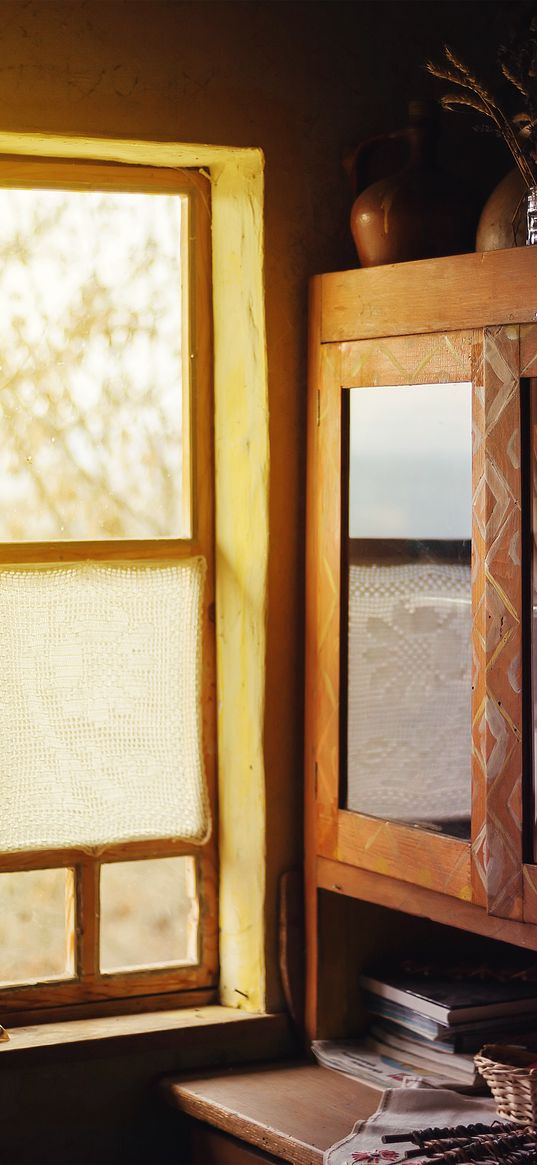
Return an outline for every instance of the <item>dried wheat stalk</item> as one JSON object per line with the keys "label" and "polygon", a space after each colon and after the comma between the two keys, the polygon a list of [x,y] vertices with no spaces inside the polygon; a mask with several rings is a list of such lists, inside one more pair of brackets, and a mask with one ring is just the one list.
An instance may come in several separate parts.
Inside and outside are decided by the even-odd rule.
{"label": "dried wheat stalk", "polygon": [[[524,125],[531,127],[527,142],[520,132],[519,119],[511,120],[493,94],[456,54],[446,44],[443,49],[447,64],[438,65],[431,61],[426,62],[426,69],[434,76],[460,88],[462,92],[448,93],[441,100],[442,107],[449,109],[465,106],[473,109],[490,120],[507,146],[527,186],[537,185],[537,161],[533,151],[533,120],[529,113],[525,115]],[[502,59],[501,68],[502,74],[526,99],[529,107],[531,103],[529,86],[525,85],[521,69],[513,67],[513,59]]]}

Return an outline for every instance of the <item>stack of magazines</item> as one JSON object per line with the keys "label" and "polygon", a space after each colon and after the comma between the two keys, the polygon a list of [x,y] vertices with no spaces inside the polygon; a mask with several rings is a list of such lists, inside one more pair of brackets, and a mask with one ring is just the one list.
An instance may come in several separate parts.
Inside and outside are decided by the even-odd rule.
{"label": "stack of magazines", "polygon": [[457,976],[407,971],[362,975],[360,981],[364,994],[364,1001],[371,1018],[367,1034],[359,1040],[331,1041],[314,1041],[313,1050],[320,1063],[385,1087],[407,1086],[416,1083],[465,1091],[481,1090],[484,1086],[474,1067],[473,1054],[485,1043],[519,1043],[524,1045],[537,1039],[537,981],[514,976],[477,978],[470,972]]}

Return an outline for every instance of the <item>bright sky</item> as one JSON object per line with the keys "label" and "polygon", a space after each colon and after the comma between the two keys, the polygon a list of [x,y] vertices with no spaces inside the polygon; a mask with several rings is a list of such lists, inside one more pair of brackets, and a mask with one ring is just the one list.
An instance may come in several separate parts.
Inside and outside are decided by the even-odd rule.
{"label": "bright sky", "polygon": [[181,230],[182,196],[121,192],[0,189],[0,538],[106,538],[108,526],[119,537],[181,534],[181,312]]}
{"label": "bright sky", "polygon": [[350,390],[350,468],[349,535],[353,538],[466,539],[471,538],[471,476],[472,454],[471,383],[363,388]]}

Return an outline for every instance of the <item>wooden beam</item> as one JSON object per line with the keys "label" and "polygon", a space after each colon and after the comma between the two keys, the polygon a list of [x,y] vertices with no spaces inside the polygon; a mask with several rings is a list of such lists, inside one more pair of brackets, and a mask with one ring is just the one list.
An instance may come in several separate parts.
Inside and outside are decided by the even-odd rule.
{"label": "wooden beam", "polygon": [[460,255],[329,274],[322,277],[321,302],[321,340],[325,343],[388,336],[478,328],[499,324],[535,322],[537,315],[537,248],[524,248]]}
{"label": "wooden beam", "polygon": [[442,892],[432,890],[324,858],[319,858],[317,880],[319,888],[346,895],[415,916],[424,918],[531,950],[537,950],[537,926],[489,915],[482,907],[454,898],[449,899],[449,908],[446,910],[446,897]]}

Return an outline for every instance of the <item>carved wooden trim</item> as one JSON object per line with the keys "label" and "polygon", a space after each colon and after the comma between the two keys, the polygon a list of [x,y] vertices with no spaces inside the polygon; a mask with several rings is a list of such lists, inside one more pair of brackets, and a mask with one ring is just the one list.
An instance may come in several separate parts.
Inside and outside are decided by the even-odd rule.
{"label": "carved wooden trim", "polygon": [[[500,327],[484,330],[482,369],[473,368],[476,376],[474,429],[475,453],[473,554],[475,595],[474,616],[474,704],[473,727],[474,800],[474,868],[477,884],[484,880],[488,913],[515,919],[522,918],[522,700],[521,641],[522,593],[520,571],[521,510],[520,482],[519,332],[517,327]],[[483,829],[484,792],[486,829]]]}
{"label": "carved wooden trim", "polygon": [[472,606],[473,616],[472,639],[472,870],[473,900],[483,906],[487,906],[486,861],[486,776],[484,760],[481,752],[479,730],[485,695],[486,661],[485,641],[486,637],[486,612],[484,599],[486,542],[484,525],[475,518],[475,500],[479,495],[485,476],[485,410],[483,360],[483,338],[481,333],[473,348],[472,361],[472,485],[473,508],[472,531]]}
{"label": "carved wooden trim", "polygon": [[441,334],[408,336],[349,342],[341,344],[341,366],[342,384],[346,387],[364,387],[382,385],[403,385],[426,384],[433,381],[443,383],[460,382],[470,379],[472,354],[476,339],[474,330]]}
{"label": "carved wooden trim", "polygon": [[[470,900],[472,896],[471,877],[471,851],[468,842],[453,837],[436,835],[401,823],[370,818],[355,812],[340,810],[338,817],[337,860],[351,865],[358,855],[361,868],[424,887],[464,900]],[[323,847],[320,838],[319,855],[330,858],[332,854]]]}
{"label": "carved wooden trim", "polygon": [[316,771],[315,775],[318,812],[318,827],[325,838],[331,834],[334,846],[339,795],[340,637],[340,560],[341,514],[340,482],[341,478],[340,367],[340,348],[336,345],[322,348],[317,407],[318,429],[317,502],[318,539],[316,585],[317,616],[314,637],[317,679],[315,697],[315,721],[317,726],[315,756]]}
{"label": "carved wooden trim", "polygon": [[527,923],[537,923],[537,866],[533,865],[524,865],[523,870],[524,900],[524,921]]}
{"label": "carved wooden trim", "polygon": [[537,325],[533,324],[521,325],[520,332],[520,376],[523,377],[533,378],[537,377]]}

